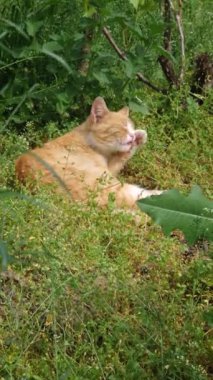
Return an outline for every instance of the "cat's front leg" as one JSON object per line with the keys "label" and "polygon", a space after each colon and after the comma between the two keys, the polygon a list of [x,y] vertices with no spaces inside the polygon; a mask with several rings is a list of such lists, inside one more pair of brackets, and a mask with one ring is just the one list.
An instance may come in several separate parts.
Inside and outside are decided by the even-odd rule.
{"label": "cat's front leg", "polygon": [[147,190],[140,187],[136,185],[126,183],[124,184],[119,184],[117,185],[117,189],[114,189],[115,197],[117,206],[120,207],[126,207],[132,209],[137,209],[137,201],[144,198],[149,197],[153,195],[159,195],[163,192],[159,190]]}
{"label": "cat's front leg", "polygon": [[122,170],[126,163],[129,159],[131,156],[130,152],[119,152],[110,157],[110,158],[108,162],[108,168],[111,174],[115,176]]}
{"label": "cat's front leg", "polygon": [[159,195],[163,193],[165,191],[161,190],[148,190],[140,187],[136,185],[126,185],[129,186],[129,193],[134,199],[135,197],[135,201],[155,195]]}

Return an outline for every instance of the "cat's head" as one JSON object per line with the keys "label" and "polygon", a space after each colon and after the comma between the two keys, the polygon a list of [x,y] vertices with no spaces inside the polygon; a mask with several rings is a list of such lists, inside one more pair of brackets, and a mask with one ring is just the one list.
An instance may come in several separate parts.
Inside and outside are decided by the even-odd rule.
{"label": "cat's head", "polygon": [[90,114],[87,120],[88,138],[89,144],[104,154],[108,155],[119,152],[128,152],[135,146],[142,144],[146,142],[146,131],[135,131],[133,122],[129,119],[129,111],[128,107],[125,107],[120,110],[116,112],[113,112],[108,109],[106,104],[103,98],[99,97],[94,100],[92,105]]}

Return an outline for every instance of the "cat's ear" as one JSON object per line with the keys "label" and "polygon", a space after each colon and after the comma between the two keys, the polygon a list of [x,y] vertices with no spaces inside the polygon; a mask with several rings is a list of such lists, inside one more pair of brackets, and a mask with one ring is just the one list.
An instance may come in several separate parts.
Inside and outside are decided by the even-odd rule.
{"label": "cat's ear", "polygon": [[119,112],[123,114],[124,116],[129,117],[129,107],[126,106],[122,108]]}
{"label": "cat's ear", "polygon": [[105,102],[103,98],[101,97],[97,97],[94,101],[92,105],[91,110],[90,116],[92,119],[93,123],[96,123],[100,121],[109,111]]}

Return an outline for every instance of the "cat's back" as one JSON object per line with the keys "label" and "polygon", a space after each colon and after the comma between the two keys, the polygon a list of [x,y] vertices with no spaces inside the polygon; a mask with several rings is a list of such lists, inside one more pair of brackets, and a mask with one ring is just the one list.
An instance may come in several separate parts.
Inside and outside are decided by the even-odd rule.
{"label": "cat's back", "polygon": [[18,158],[15,164],[16,174],[21,183],[25,181],[27,177],[34,179],[35,175],[34,174],[39,172],[43,174],[40,178],[42,182],[52,182],[51,169],[61,176],[62,175],[70,176],[71,174],[76,176],[80,173],[85,173],[86,177],[89,172],[91,176],[100,175],[105,169],[107,165],[105,159],[88,145],[86,139],[86,133],[82,124],[72,131],[45,143],[42,147],[39,147],[27,152]]}

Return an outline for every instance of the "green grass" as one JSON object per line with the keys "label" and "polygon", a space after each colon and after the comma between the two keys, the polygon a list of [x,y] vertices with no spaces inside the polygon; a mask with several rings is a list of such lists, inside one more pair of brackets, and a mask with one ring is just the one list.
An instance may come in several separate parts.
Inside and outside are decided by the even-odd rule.
{"label": "green grass", "polygon": [[[116,380],[124,379],[133,380],[206,380],[211,378],[212,371],[210,350],[211,346],[210,338],[212,325],[210,307],[211,266],[210,255],[211,247],[202,242],[193,247],[188,247],[179,232],[167,239],[162,233],[160,228],[153,224],[146,215],[138,211],[138,217],[125,213],[115,213],[113,202],[102,211],[92,202],[86,207],[54,195],[47,189],[41,189],[31,198],[40,200],[38,205],[26,199],[0,199],[0,240],[5,242],[10,258],[8,272],[2,272],[0,279],[0,379],[57,380],[105,379]],[[195,183],[200,184],[206,196],[211,197],[211,119],[208,113],[198,108],[183,109],[176,104],[173,109],[161,115],[148,116],[143,122],[138,115],[134,115],[138,129],[146,126],[149,137],[148,145],[136,155],[121,175],[132,183],[142,183],[149,188],[177,188],[185,192]],[[48,136],[56,136],[59,132],[56,125],[50,123],[39,135],[32,124],[21,137],[13,132],[0,136],[0,187],[20,191],[14,176],[14,159],[29,146],[38,144]],[[25,188],[21,190],[26,195],[30,195]]]}

